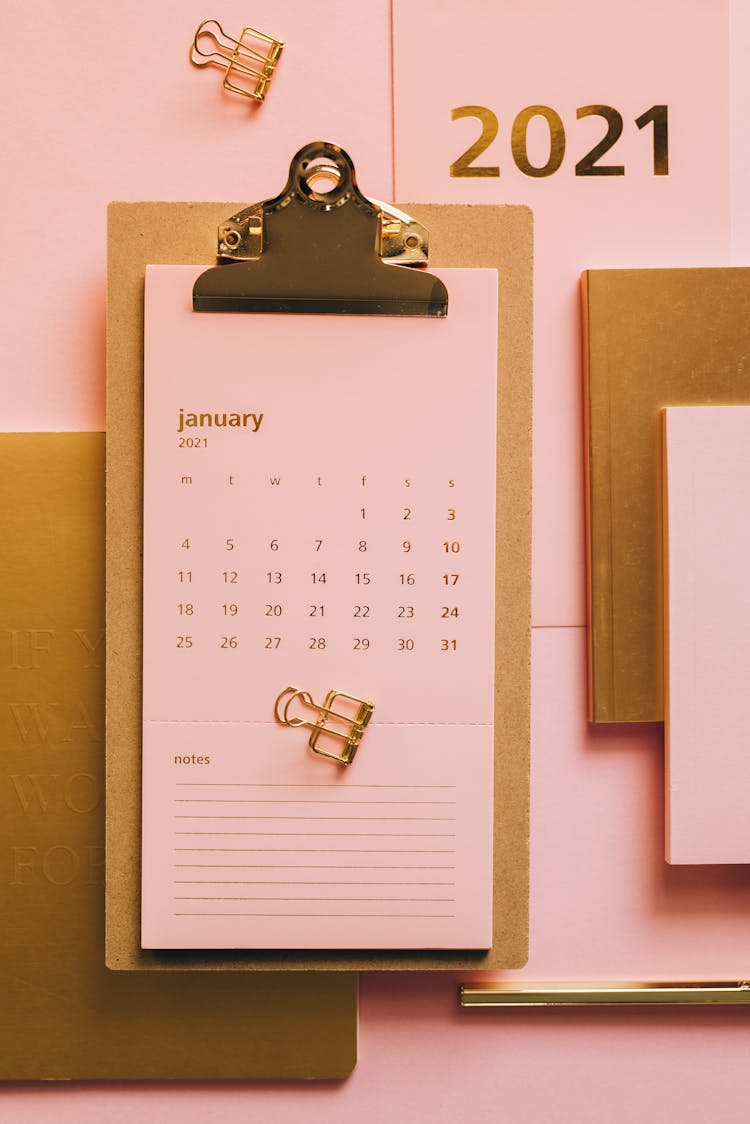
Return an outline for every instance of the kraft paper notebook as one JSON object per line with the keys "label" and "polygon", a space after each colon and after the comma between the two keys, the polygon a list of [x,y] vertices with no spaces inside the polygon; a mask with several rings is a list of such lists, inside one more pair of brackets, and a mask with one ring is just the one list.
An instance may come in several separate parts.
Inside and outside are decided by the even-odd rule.
{"label": "kraft paper notebook", "polygon": [[[461,300],[475,313],[474,330],[480,335],[494,329],[498,298],[495,268],[500,272],[500,378],[480,378],[480,399],[446,380],[436,380],[435,398],[445,412],[448,391],[453,395],[457,421],[454,435],[446,428],[446,466],[473,424],[477,426],[477,474],[460,503],[453,501],[450,473],[422,473],[422,492],[401,490],[419,486],[403,468],[410,426],[444,424],[444,412],[432,417],[429,403],[410,399],[404,385],[410,366],[406,362],[390,389],[387,378],[395,378],[378,349],[377,326],[360,316],[338,324],[335,336],[323,317],[274,317],[268,345],[264,341],[263,317],[258,320],[256,333],[258,370],[269,371],[273,364],[272,334],[283,330],[304,362],[306,338],[313,353],[316,339],[331,346],[332,368],[340,361],[343,372],[355,368],[359,348],[360,366],[378,362],[383,380],[382,395],[361,399],[361,433],[326,432],[325,420],[315,417],[316,384],[311,381],[304,401],[287,402],[288,423],[303,433],[305,417],[314,419],[316,470],[311,476],[308,460],[283,464],[284,473],[275,472],[269,456],[275,448],[270,439],[284,417],[283,362],[279,366],[280,389],[270,377],[253,384],[253,406],[234,407],[224,391],[222,363],[216,365],[217,409],[206,409],[196,396],[194,379],[210,362],[199,324],[191,344],[189,321],[196,316],[184,303],[199,270],[161,268],[188,262],[211,264],[211,232],[232,209],[226,205],[115,204],[110,208],[110,515],[108,553],[109,627],[116,629],[118,665],[126,675],[127,693],[122,691],[123,675],[112,676],[109,698],[110,762],[109,775],[112,815],[129,824],[130,850],[137,845],[140,809],[133,795],[140,780],[140,622],[131,602],[140,600],[141,574],[139,547],[143,532],[140,509],[141,471],[132,441],[142,433],[142,321],[138,302],[146,273],[146,330],[146,566],[144,655],[146,674],[144,694],[144,751],[147,761],[156,761],[157,774],[166,759],[170,786],[175,784],[173,764],[178,757],[189,771],[169,795],[174,800],[182,885],[190,888],[174,896],[187,904],[170,913],[202,914],[189,930],[180,929],[150,906],[167,884],[167,876],[144,857],[145,942],[170,947],[141,952],[138,922],[138,871],[125,860],[121,831],[111,833],[108,857],[108,964],[118,967],[192,967],[197,965],[272,966],[444,967],[518,965],[525,961],[527,940],[528,640],[529,408],[530,304],[530,214],[523,208],[409,208],[411,214],[431,230],[431,267],[472,266],[469,276],[454,282],[457,327],[461,325]],[[383,678],[382,667],[402,653],[406,660],[430,640],[438,653],[426,668],[423,686],[408,700],[415,723],[428,724],[433,714],[432,747],[439,746],[441,723],[457,713],[471,731],[463,749],[475,738],[481,743],[495,718],[495,773],[494,830],[487,814],[464,828],[477,836],[470,862],[476,866],[476,879],[486,887],[492,877],[495,892],[476,898],[477,907],[463,911],[469,922],[451,941],[442,941],[444,951],[420,951],[434,942],[430,924],[396,944],[392,916],[379,936],[382,908],[383,898],[393,898],[388,912],[403,913],[405,899],[429,901],[429,913],[445,913],[451,875],[434,871],[435,858],[409,865],[433,866],[431,874],[411,874],[405,881],[434,884],[427,888],[391,889],[393,875],[364,874],[351,840],[355,834],[371,844],[371,829],[363,823],[390,821],[388,833],[379,827],[379,835],[399,837],[391,850],[399,850],[404,830],[411,834],[417,817],[429,851],[447,850],[459,816],[446,782],[428,773],[433,764],[426,757],[421,770],[415,767],[429,744],[417,745],[418,728],[405,732],[401,744],[409,744],[410,754],[389,759],[383,729],[403,721],[404,705],[397,700],[390,713],[385,706],[379,731],[376,691]],[[267,722],[289,666],[303,669],[309,680],[291,680],[300,691],[310,690],[319,706],[322,693],[333,688],[365,699],[371,684],[375,713],[342,785],[337,766],[317,761],[306,751],[307,735]],[[311,939],[309,922],[299,929],[272,918],[266,943],[300,951],[262,950],[225,951],[232,943],[252,942],[236,921],[237,913],[253,912],[252,927],[257,927],[257,913],[278,912],[279,889],[266,889],[273,880],[278,887],[284,878],[256,872],[260,848],[255,836],[268,837],[267,822],[281,817],[278,834],[291,838],[292,862],[299,864],[299,836],[324,836],[305,855],[305,866],[323,866],[311,853],[336,848],[336,873],[304,878],[305,883],[335,882],[334,888],[304,890],[291,912],[319,912],[309,899],[324,900],[329,915]],[[446,607],[449,615],[438,619],[429,633],[415,625],[427,613],[420,588],[432,576],[437,584],[460,568],[454,562],[461,550],[478,564],[471,581],[490,604],[486,542],[471,542],[471,521],[465,518],[460,536],[451,526],[474,494],[480,506],[496,505],[497,531],[492,520],[478,523],[480,536],[489,534],[495,546],[496,621],[491,626],[468,590],[460,601],[441,592],[438,614]],[[202,477],[212,461],[227,488],[245,488],[244,503],[259,516],[251,542],[226,522],[238,493],[221,493],[225,498],[212,504],[214,525],[210,549],[205,544],[209,525],[202,523],[172,542],[196,497],[196,488],[207,487]],[[260,714],[243,712],[241,681],[233,655],[250,641],[260,645],[253,665],[265,686],[266,709]],[[334,842],[329,831],[310,830],[310,793],[335,783],[335,803],[345,795],[352,807],[337,812],[335,838],[345,837],[345,843]],[[224,714],[225,727],[213,744],[225,746],[233,767],[205,785],[198,770],[212,767],[200,724],[206,714]],[[455,770],[453,783],[469,787],[486,808],[493,761],[480,751],[466,753],[471,767]],[[171,394],[162,400],[150,388],[151,370],[168,370],[170,356],[185,375],[186,400],[179,402]],[[159,852],[158,816],[148,805],[152,794],[159,793],[156,811],[164,806],[164,779],[147,773],[145,780],[144,829],[153,855]],[[393,565],[393,586],[386,594],[377,588],[384,571],[383,526],[398,513],[398,566]],[[273,754],[258,760],[247,776],[248,749],[243,726],[248,723],[266,723]],[[353,667],[370,669],[352,684],[330,681],[329,668],[336,668],[336,648],[346,644],[362,659]],[[216,582],[216,618],[198,619],[198,602],[190,593],[210,570]],[[412,509],[434,533],[439,515],[451,529],[431,539],[452,563],[449,567],[438,554],[430,563],[419,523],[410,518]],[[307,582],[304,611],[309,617],[299,635],[286,622],[291,616],[291,597],[300,597],[302,590],[289,583],[290,578]],[[237,436],[250,450],[260,472],[251,480],[234,471]],[[169,448],[183,438],[182,458],[189,448],[195,472],[189,472],[173,453],[165,454],[154,434],[163,432],[169,426]],[[494,428],[494,393],[502,435],[496,455],[485,465],[487,442],[480,427]],[[225,673],[208,692],[199,671],[202,660],[224,659]],[[347,579],[356,584],[338,601],[332,579],[343,580],[345,551],[353,549],[359,553]],[[196,669],[194,698],[187,703],[178,679],[191,660]],[[446,641],[445,656],[455,655],[465,672],[452,678],[441,671],[441,641]],[[427,367],[440,365],[426,331],[436,325],[424,322],[425,341],[420,345]],[[204,933],[202,946],[179,951],[179,932]],[[241,616],[249,603],[264,619],[256,637]],[[400,385],[404,398],[404,421],[388,416],[385,406],[392,403]],[[175,652],[158,664],[159,638],[174,633]],[[460,662],[462,640],[478,645],[473,685],[471,660]],[[238,596],[238,584],[257,559],[256,586]],[[386,808],[374,793],[377,784],[399,786],[396,799],[389,793]],[[215,871],[226,860],[228,865],[242,867],[243,874],[226,879]],[[385,601],[396,612],[402,607],[404,616],[386,627],[383,620]],[[226,933],[205,914],[232,913]],[[367,424],[376,433],[383,430],[387,456],[368,437]],[[226,332],[246,332],[242,314],[230,318]],[[317,367],[320,400],[327,401],[326,372]],[[320,792],[316,794],[317,813],[331,824],[331,805],[321,806]],[[491,678],[486,663],[492,663],[493,641],[496,652],[493,707]],[[304,655],[296,665],[287,654],[297,642]],[[382,853],[369,866],[402,865],[402,857],[389,864]],[[355,878],[341,876],[342,856],[355,871]],[[169,556],[170,563],[163,573],[148,567]],[[347,613],[369,610],[371,615],[344,620],[344,600]],[[389,330],[404,333],[406,321],[390,321]],[[368,890],[344,888],[349,881],[367,882]],[[150,507],[148,488],[157,477],[160,481]],[[211,873],[196,877],[196,862],[205,863]],[[267,790],[280,785],[281,808]],[[224,855],[219,864],[204,853],[206,848]],[[495,839],[493,876],[489,843],[492,830]],[[374,657],[392,643],[396,645],[393,655]],[[384,502],[383,480],[387,469],[392,472]],[[218,564],[212,553],[218,542],[223,552]],[[148,755],[150,739],[163,756]],[[377,882],[389,882],[389,889],[368,889]],[[150,671],[156,665],[164,671],[160,681]],[[201,586],[201,606],[207,603],[207,586]],[[163,486],[171,488],[169,504],[164,503]],[[182,583],[172,606],[174,580]],[[253,504],[252,489],[266,489]],[[407,356],[410,343],[404,338],[399,345]],[[182,718],[174,721],[175,705],[182,707]],[[175,350],[178,339],[186,339],[183,351]],[[306,550],[318,551],[321,559],[306,556]],[[276,535],[274,518],[286,533]],[[462,632],[465,617],[475,623]],[[287,480],[295,483],[288,493],[283,490]],[[176,631],[173,611],[182,618]],[[357,470],[346,480],[348,465]],[[238,861],[251,850],[250,862]],[[311,951],[307,944],[317,940],[318,948]],[[327,550],[329,570],[321,561]],[[454,352],[453,368],[461,367]],[[342,898],[332,909],[326,903]],[[455,607],[460,619],[449,616]],[[470,458],[459,461],[465,469]]]}
{"label": "kraft paper notebook", "polygon": [[2,670],[0,680],[3,769],[0,778],[0,937],[2,992],[0,1007],[0,1080],[291,1079],[345,1077],[355,1065],[357,1044],[357,982],[355,973],[258,973],[240,978],[227,972],[195,973],[190,976],[114,974],[104,967],[104,435],[95,433],[19,433],[0,435],[2,556]]}
{"label": "kraft paper notebook", "polygon": [[750,380],[746,360],[750,339],[750,270],[742,268],[709,269],[589,270],[583,276],[587,506],[589,634],[589,716],[594,722],[657,722],[664,718],[663,626],[661,536],[662,463],[661,458],[661,409],[675,405],[730,405],[750,402]]}

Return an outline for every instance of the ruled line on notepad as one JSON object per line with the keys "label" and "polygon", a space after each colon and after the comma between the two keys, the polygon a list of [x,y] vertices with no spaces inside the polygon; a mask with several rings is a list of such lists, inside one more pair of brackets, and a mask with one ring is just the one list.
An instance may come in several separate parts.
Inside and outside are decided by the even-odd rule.
{"label": "ruled line on notepad", "polygon": [[258,869],[262,870],[285,869],[292,869],[296,870],[305,869],[340,870],[396,870],[400,871],[421,870],[456,870],[455,866],[411,865],[388,865],[340,864],[333,866],[329,864],[306,864],[300,863],[276,864],[260,863],[256,864],[174,863],[175,869]]}
{"label": "ruled line on notepad", "polygon": [[[187,851],[200,854],[241,854],[245,851],[254,854],[341,854],[341,847],[333,846],[302,847],[294,846],[174,846],[172,851]],[[380,850],[380,847],[362,847],[346,846],[346,854],[455,854],[453,847],[410,847],[402,849]]]}
{"label": "ruled line on notepad", "polygon": [[346,918],[423,919],[451,919],[455,918],[455,913],[380,913],[323,913],[301,912],[296,913],[284,912],[238,912],[173,912],[173,916],[178,917],[267,917],[271,918],[284,917]]}
{"label": "ruled line on notepad", "polygon": [[456,817],[381,816],[342,816],[337,814],[321,816],[312,815],[201,815],[178,814],[173,817],[177,820],[191,819],[210,820],[250,820],[254,821],[267,820],[304,820],[318,822],[325,820],[333,820],[337,822],[355,821],[382,822],[455,822]]}
{"label": "ruled line on notepad", "polygon": [[456,898],[430,897],[360,897],[311,897],[293,895],[284,897],[260,896],[198,896],[174,895],[174,901],[213,901],[230,902],[235,901],[242,902],[246,901],[287,902],[336,902],[340,901],[353,902],[374,902],[433,903],[454,902]]}
{"label": "ruled line on notepad", "polygon": [[390,886],[455,886],[455,881],[345,881],[335,880],[310,880],[288,879],[283,880],[263,879],[250,880],[202,879],[173,879],[173,885],[209,885],[213,886],[226,885],[261,885],[272,886],[279,885],[292,886]]}
{"label": "ruled line on notepad", "polygon": [[380,838],[455,838],[455,833],[402,833],[352,832],[336,832],[332,831],[320,832],[257,832],[239,831],[235,832],[223,831],[176,831],[175,836],[248,836],[287,837],[298,836],[307,838],[318,837],[357,837]]}
{"label": "ruled line on notepad", "polygon": [[252,798],[213,798],[174,798],[174,803],[212,803],[233,804],[237,803],[250,804],[310,804],[318,806],[324,804],[331,804],[344,806],[362,804],[404,805],[413,804],[421,806],[445,805],[456,806],[456,800],[339,800],[290,798],[286,799]]}
{"label": "ruled line on notepad", "polygon": [[[341,849],[337,847],[331,848],[266,848],[256,847],[216,848],[200,848],[174,847],[174,852],[209,853],[223,853],[232,854],[245,852],[254,853],[293,854],[341,854]],[[355,848],[347,847],[347,854],[402,854],[406,855],[427,854],[438,854],[451,855],[455,854],[455,849],[403,849]]]}
{"label": "ruled line on notepad", "polygon": [[403,791],[407,789],[428,790],[455,790],[457,785],[393,784],[362,784],[327,782],[292,783],[284,782],[231,782],[175,782],[175,787],[227,787],[276,788],[301,788],[305,789],[326,787],[335,788],[341,791],[353,789],[394,789]]}

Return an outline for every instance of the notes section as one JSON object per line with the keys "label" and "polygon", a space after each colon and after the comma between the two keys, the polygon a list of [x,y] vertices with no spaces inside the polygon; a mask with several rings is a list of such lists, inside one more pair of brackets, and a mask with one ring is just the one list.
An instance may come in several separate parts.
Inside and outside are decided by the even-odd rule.
{"label": "notes section", "polygon": [[[436,727],[426,736],[422,726],[371,726],[352,766],[346,769],[315,759],[306,749],[304,731],[229,723],[215,736],[211,724],[150,724],[146,732],[144,806],[144,900],[166,896],[159,911],[150,911],[144,926],[144,943],[154,940],[172,947],[225,947],[230,939],[239,947],[350,948],[477,946],[491,941],[492,823],[488,815],[476,815],[492,792],[492,727]],[[203,766],[173,766],[174,757],[206,762]]]}

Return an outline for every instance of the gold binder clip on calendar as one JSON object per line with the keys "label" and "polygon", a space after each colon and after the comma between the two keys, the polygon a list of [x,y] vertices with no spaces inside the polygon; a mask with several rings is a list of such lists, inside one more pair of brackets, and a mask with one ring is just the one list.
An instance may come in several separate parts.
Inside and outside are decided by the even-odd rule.
{"label": "gold binder clip on calendar", "polygon": [[[342,692],[329,691],[322,704],[315,703],[309,693],[291,686],[284,689],[277,698],[275,704],[275,718],[282,725],[297,727],[304,726],[312,730],[308,743],[313,752],[344,765],[349,765],[353,760],[374,710],[373,703]],[[295,700],[317,712],[314,721],[302,716],[290,714],[290,707]],[[319,743],[328,739],[334,739],[343,744],[339,752],[324,748]],[[343,700],[344,712],[332,709],[337,700]]]}
{"label": "gold binder clip on calendar", "polygon": [[223,87],[228,90],[254,99],[259,102],[264,99],[283,49],[283,43],[261,32],[249,27],[243,28],[237,40],[227,35],[216,20],[206,20],[199,25],[190,49],[190,61],[197,66],[202,67],[212,64],[224,69]]}

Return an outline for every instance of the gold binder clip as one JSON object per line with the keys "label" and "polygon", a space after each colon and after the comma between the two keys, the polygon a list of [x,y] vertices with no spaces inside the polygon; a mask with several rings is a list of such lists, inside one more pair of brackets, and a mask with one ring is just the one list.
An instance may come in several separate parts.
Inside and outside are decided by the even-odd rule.
{"label": "gold binder clip", "polygon": [[[354,758],[374,709],[373,703],[342,692],[329,691],[322,704],[315,703],[309,693],[291,686],[284,689],[277,698],[275,704],[275,716],[277,721],[283,725],[295,727],[305,726],[312,730],[308,743],[313,752],[347,766]],[[304,704],[317,712],[317,718],[312,721],[300,716],[291,716],[288,709],[296,698]],[[334,738],[345,743],[339,754],[319,746],[320,739]],[[346,700],[356,705],[344,713],[333,710],[334,700]]]}
{"label": "gold binder clip", "polygon": [[[206,20],[201,23],[195,34],[190,53],[190,60],[195,65],[201,67],[212,64],[224,68],[223,88],[261,102],[265,96],[283,49],[283,43],[261,32],[249,27],[243,28],[239,38],[235,39],[227,35],[217,20]],[[265,54],[255,48],[264,46]],[[235,84],[242,79],[247,80],[241,85]],[[213,45],[213,50],[202,49]]]}

